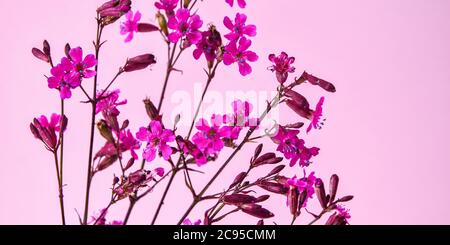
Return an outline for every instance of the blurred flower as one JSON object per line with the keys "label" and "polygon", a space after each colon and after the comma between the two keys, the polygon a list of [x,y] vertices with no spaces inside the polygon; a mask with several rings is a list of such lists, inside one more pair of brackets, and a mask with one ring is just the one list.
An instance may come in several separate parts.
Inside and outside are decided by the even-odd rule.
{"label": "blurred flower", "polygon": [[230,18],[226,16],[223,21],[224,24],[226,28],[228,28],[231,32],[223,36],[226,38],[231,41],[234,41],[242,37],[247,36],[252,37],[256,36],[256,26],[254,25],[246,25],[247,16],[244,14],[237,13],[235,17],[235,23],[232,22]]}
{"label": "blurred flower", "polygon": [[[240,8],[245,8],[246,6],[246,1],[244,0],[237,0],[237,2]],[[225,0],[226,4],[227,2],[232,8],[234,4],[234,0]]]}
{"label": "blurred flower", "polygon": [[135,15],[131,9],[125,16],[126,16],[126,21],[121,24],[120,29],[120,34],[123,35],[127,35],[126,39],[125,40],[126,43],[131,41],[133,39],[135,31],[136,32],[138,32],[138,22],[140,21],[141,17],[141,13],[138,11],[136,11]]}
{"label": "blurred flower", "polygon": [[225,53],[223,59],[225,65],[230,65],[234,63],[238,63],[240,75],[244,76],[249,75],[252,71],[251,66],[246,62],[255,62],[259,59],[256,53],[252,51],[248,51],[248,48],[251,46],[252,42],[244,37],[239,40],[239,46],[237,46],[237,41],[233,41],[225,47]]}

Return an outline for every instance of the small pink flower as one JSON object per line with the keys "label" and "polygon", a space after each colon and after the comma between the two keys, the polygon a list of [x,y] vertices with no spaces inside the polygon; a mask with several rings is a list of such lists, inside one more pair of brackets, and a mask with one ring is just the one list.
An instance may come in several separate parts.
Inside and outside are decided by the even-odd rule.
{"label": "small pink flower", "polygon": [[71,59],[72,65],[72,71],[70,75],[70,79],[75,81],[73,82],[79,84],[80,84],[83,77],[84,78],[90,78],[95,76],[96,72],[94,70],[88,69],[97,65],[97,61],[94,55],[92,54],[87,55],[83,60],[83,52],[81,48],[77,47],[78,48],[74,48],[69,51],[69,55]]}
{"label": "small pink flower", "polygon": [[121,22],[120,30],[120,34],[123,35],[127,35],[126,40],[125,38],[125,43],[129,42],[133,39],[135,31],[136,32],[138,32],[138,22],[140,21],[141,17],[141,13],[138,11],[136,11],[135,15],[131,9],[125,16],[126,16],[126,21],[122,23]]}
{"label": "small pink flower", "polygon": [[193,52],[193,56],[197,61],[201,56],[203,53],[205,56],[207,61],[210,62],[216,59],[217,57],[217,53],[219,50],[222,44],[221,36],[220,35],[217,31],[213,30],[210,29],[210,30],[202,32],[202,37],[201,41],[197,44],[196,43],[196,48]]}
{"label": "small pink flower", "polygon": [[269,60],[274,64],[269,68],[272,72],[276,72],[276,76],[279,83],[283,84],[287,80],[289,73],[294,73],[296,68],[291,65],[295,62],[295,57],[289,57],[286,52],[282,52],[279,56],[274,55],[276,54],[272,54],[269,56]]}
{"label": "small pink flower", "polygon": [[244,37],[239,40],[239,48],[237,45],[237,41],[233,41],[225,47],[225,53],[223,59],[225,65],[230,65],[234,63],[238,63],[240,74],[243,76],[249,75],[252,71],[251,66],[247,62],[247,61],[251,62],[255,62],[259,59],[256,53],[252,51],[248,51],[248,48],[251,46],[252,42]]}
{"label": "small pink flower", "polygon": [[200,219],[194,222],[193,222],[188,218],[187,218],[183,221],[183,225],[201,225],[201,221]]}
{"label": "small pink flower", "polygon": [[302,207],[306,207],[307,203],[307,200],[312,198],[315,192],[314,188],[314,184],[317,178],[315,177],[314,172],[311,172],[306,178],[306,173],[304,173],[305,176],[302,178],[298,178],[295,176],[287,180],[286,185],[287,187],[292,186],[296,187],[301,194],[305,190],[307,194],[307,198],[305,201]]}
{"label": "small pink flower", "polygon": [[234,41],[245,35],[252,37],[256,36],[256,26],[254,25],[246,25],[247,16],[244,14],[237,13],[235,18],[235,22],[233,25],[233,23],[229,17],[225,17],[223,22],[224,24],[231,32],[223,36],[226,38],[231,41]]}
{"label": "small pink flower", "polygon": [[197,145],[192,142],[188,140],[185,140],[183,137],[179,136],[176,139],[179,146],[181,150],[185,155],[185,157],[189,155],[192,156],[192,157],[196,164],[200,167],[206,164],[207,163],[207,159],[205,155],[197,146]]}
{"label": "small pink flower", "polygon": [[312,112],[311,117],[311,122],[307,129],[307,133],[309,133],[314,126],[314,129],[321,129],[323,122],[320,121],[322,116],[323,111],[324,97],[321,97],[319,101],[316,106],[316,109]]}
{"label": "small pink flower", "polygon": [[174,13],[174,9],[176,8],[179,1],[180,0],[159,0],[159,2],[155,2],[155,7],[159,9],[160,10],[165,10],[166,14],[169,16],[173,15]]}
{"label": "small pink flower", "polygon": [[121,113],[120,112],[117,108],[117,106],[124,105],[127,103],[127,100],[117,101],[119,100],[119,96],[120,90],[116,89],[118,90],[108,91],[105,92],[101,91],[97,92],[97,96],[96,113],[97,114],[101,112],[105,115],[110,115],[117,116]]}
{"label": "small pink flower", "polygon": [[[34,119],[30,125],[30,129],[32,133],[35,137],[43,142],[47,150],[51,151],[55,151],[58,146],[58,140],[59,142],[57,131],[58,133],[62,129],[64,133],[67,126],[68,119],[65,117],[61,121],[61,116],[57,114],[53,113],[48,121],[46,116],[42,115],[41,117]],[[61,124],[62,121],[62,126]]]}
{"label": "small pink flower", "polygon": [[[245,8],[246,6],[246,1],[244,0],[237,0],[237,2],[240,8]],[[234,4],[234,0],[225,0],[226,4],[227,2],[232,8]]]}
{"label": "small pink flower", "polygon": [[160,177],[163,177],[165,173],[165,172],[164,168],[159,167],[159,168],[154,169],[154,171],[156,174],[157,175]]}
{"label": "small pink flower", "polygon": [[271,140],[278,144],[277,151],[283,153],[285,158],[290,160],[290,167],[294,166],[298,162],[301,167],[305,167],[310,165],[311,158],[318,155],[320,149],[316,147],[309,148],[305,146],[305,141],[298,138],[299,130],[293,130],[289,129],[279,126],[278,132]]}
{"label": "small pink flower", "polygon": [[179,9],[176,13],[176,15],[170,17],[168,23],[168,27],[174,31],[170,33],[168,37],[169,41],[173,43],[177,43],[182,37],[186,37],[186,42],[187,40],[188,45],[197,44],[201,41],[202,37],[201,32],[197,30],[203,25],[203,22],[197,14],[191,16],[189,9]]}
{"label": "small pink flower", "polygon": [[130,130],[125,130],[121,132],[120,137],[120,148],[121,152],[124,152],[129,150],[133,159],[138,159],[138,156],[136,152],[134,151],[140,149],[140,142],[134,138],[134,137]]}
{"label": "small pink flower", "polygon": [[64,57],[61,61],[61,63],[52,68],[50,72],[51,72],[52,76],[48,78],[48,87],[52,89],[57,89],[60,91],[60,95],[61,99],[67,99],[71,98],[72,94],[71,89],[75,89],[81,84],[80,80],[76,79],[71,79],[71,73],[73,68],[72,64],[68,58]]}
{"label": "small pink flower", "polygon": [[149,128],[142,127],[136,135],[136,138],[142,141],[150,143],[144,151],[143,156],[146,161],[150,162],[154,160],[156,156],[158,150],[162,155],[165,160],[169,160],[169,159],[173,152],[172,148],[166,143],[172,142],[176,139],[172,131],[167,129],[164,129],[160,121],[153,120],[150,124]]}
{"label": "small pink flower", "polygon": [[351,216],[349,210],[350,209],[348,209],[342,205],[338,205],[340,204],[336,205],[336,209],[338,213],[338,215],[339,215],[347,220],[351,218]]}
{"label": "small pink flower", "polygon": [[231,127],[226,127],[222,126],[221,118],[214,115],[211,118],[211,126],[205,119],[201,119],[197,122],[196,127],[199,131],[193,136],[192,140],[203,153],[207,156],[212,155],[216,155],[222,150],[225,145],[223,141],[224,138],[231,138]]}

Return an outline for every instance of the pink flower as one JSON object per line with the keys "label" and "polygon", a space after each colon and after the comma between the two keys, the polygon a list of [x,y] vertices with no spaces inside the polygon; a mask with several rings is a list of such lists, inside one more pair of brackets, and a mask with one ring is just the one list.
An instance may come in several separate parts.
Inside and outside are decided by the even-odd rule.
{"label": "pink flower", "polygon": [[95,76],[96,72],[94,70],[88,69],[97,65],[97,61],[94,55],[91,54],[87,55],[83,60],[83,52],[81,48],[77,47],[78,48],[74,48],[69,51],[69,55],[72,63],[72,71],[70,75],[70,79],[75,81],[73,82],[79,84],[80,84],[83,77],[84,78],[90,78]]}
{"label": "pink flower", "polygon": [[171,147],[166,144],[175,140],[175,137],[172,131],[164,128],[160,121],[153,120],[150,124],[149,128],[142,127],[136,135],[137,139],[141,141],[147,142],[149,143],[143,154],[144,159],[150,162],[154,160],[156,156],[158,150],[162,155],[165,160],[169,160],[170,156],[171,156],[173,151]]}
{"label": "pink flower", "polygon": [[159,9],[160,10],[165,10],[166,14],[169,16],[173,15],[174,11],[175,7],[176,8],[179,1],[180,0],[159,0],[159,2],[155,2],[155,7]]}
{"label": "pink flower", "polygon": [[304,173],[305,177],[301,178],[298,178],[295,176],[287,180],[286,185],[287,187],[292,186],[296,187],[298,189],[299,193],[301,193],[306,190],[307,196],[307,197],[304,203],[303,202],[303,207],[306,207],[307,203],[307,200],[312,198],[315,192],[314,188],[314,184],[317,178],[314,176],[314,172],[312,172],[307,176],[309,177],[306,177],[306,173]]}
{"label": "pink flower", "polygon": [[295,71],[295,67],[291,66],[295,61],[295,57],[290,57],[284,52],[282,52],[279,56],[275,56],[275,54],[271,54],[268,59],[274,64],[269,68],[272,72],[276,72],[276,76],[279,83],[283,84],[287,80],[289,72],[290,73],[294,73]]}
{"label": "pink flower", "polygon": [[138,159],[138,156],[136,152],[134,151],[140,149],[140,142],[134,138],[134,137],[130,130],[124,130],[120,135],[120,148],[121,152],[130,151],[131,155],[134,159]]}
{"label": "pink flower", "polygon": [[198,30],[203,24],[203,22],[197,14],[192,15],[191,17],[189,9],[179,9],[176,13],[176,15],[170,17],[168,23],[168,27],[174,31],[170,33],[168,37],[169,41],[173,43],[177,43],[182,37],[186,37],[187,42],[188,46],[192,44],[198,44],[202,38],[202,34]]}
{"label": "pink flower", "polygon": [[[237,2],[240,8],[245,8],[246,6],[246,1],[244,0],[237,0]],[[234,4],[234,0],[225,0],[226,4],[227,2],[232,8]]]}
{"label": "pink flower", "polygon": [[71,98],[72,94],[71,89],[75,89],[81,84],[80,80],[74,79],[70,79],[70,75],[72,71],[72,64],[68,58],[64,57],[61,61],[61,63],[52,68],[50,72],[51,72],[52,76],[48,78],[48,87],[52,89],[57,89],[60,91],[60,95],[61,99],[67,99]]}
{"label": "pink flower", "polygon": [[278,133],[271,139],[277,144],[278,144],[277,151],[283,153],[286,159],[290,159],[290,167],[294,166],[298,162],[301,167],[305,167],[311,164],[310,160],[313,156],[317,156],[320,149],[316,147],[309,148],[305,146],[305,141],[302,139],[300,139],[296,136],[299,134],[299,130],[295,130],[287,129],[279,125]]}
{"label": "pink flower", "polygon": [[87,223],[89,224],[96,225],[123,225],[123,221],[120,221],[114,220],[110,222],[107,222],[106,216],[108,212],[108,210],[106,209],[101,209],[103,210],[99,210],[98,212],[91,216],[91,220]]}
{"label": "pink flower", "polygon": [[338,215],[346,219],[347,220],[351,218],[351,216],[349,211],[350,210],[346,208],[342,205],[338,205],[340,204],[336,205],[336,209],[338,213]]}
{"label": "pink flower", "polygon": [[313,127],[316,129],[321,129],[321,125],[323,125],[323,121],[322,123],[320,120],[322,116],[324,99],[326,99],[323,97],[322,96],[316,106],[316,108],[311,114],[311,122],[307,129],[307,133],[309,133]]}
{"label": "pink flower", "polygon": [[240,74],[244,76],[248,75],[252,72],[252,68],[247,62],[247,61],[251,62],[255,62],[259,59],[256,53],[248,50],[252,43],[252,42],[244,37],[239,40],[239,48],[237,45],[237,41],[233,41],[225,47],[225,53],[223,59],[225,65],[230,65],[237,62],[239,67]]}
{"label": "pink flower", "polygon": [[177,136],[176,140],[180,148],[185,155],[185,156],[190,155],[199,168],[207,163],[207,158],[203,152],[197,147],[197,145],[188,140],[186,140],[182,137],[181,136]]}
{"label": "pink flower", "polygon": [[61,116],[57,114],[53,113],[50,118],[50,122],[43,114],[40,118],[35,118],[30,125],[30,129],[32,133],[35,137],[43,142],[47,150],[52,151],[56,151],[59,141],[57,133],[61,130],[64,132],[67,126],[67,118],[65,117],[61,121]]}
{"label": "pink flower", "polygon": [[225,17],[223,21],[224,24],[231,32],[223,36],[226,38],[231,41],[234,41],[245,35],[252,37],[256,36],[256,26],[254,25],[246,25],[247,16],[244,14],[237,13],[235,19],[235,24],[233,24],[233,23],[229,17]]}
{"label": "pink flower", "polygon": [[117,116],[121,113],[120,112],[117,108],[117,106],[124,105],[127,103],[127,100],[117,101],[119,100],[119,96],[120,90],[116,89],[118,90],[108,91],[105,92],[101,91],[97,92],[97,96],[96,113],[97,114],[101,112],[105,115],[110,115]]}
{"label": "pink flower", "polygon": [[188,218],[187,218],[183,221],[183,225],[201,225],[201,221],[200,219],[194,222],[193,222]]}
{"label": "pink flower", "polygon": [[138,32],[138,22],[139,22],[141,18],[141,14],[138,10],[134,15],[132,10],[131,10],[125,15],[126,17],[126,21],[122,23],[121,22],[120,30],[120,34],[123,35],[127,35],[126,39],[125,40],[126,43],[131,41],[133,39],[135,31],[136,32]]}
{"label": "pink flower", "polygon": [[160,168],[162,167],[154,169],[154,171],[156,174],[157,175],[160,177],[163,177],[165,172],[164,168]]}
{"label": "pink flower", "polygon": [[221,36],[220,35],[215,29],[211,28],[210,29],[210,30],[203,32],[202,33],[202,37],[201,41],[197,44],[196,43],[196,48],[193,52],[193,57],[197,60],[202,56],[200,55],[205,54],[206,59],[209,63],[217,58],[217,53],[219,50],[222,44]]}
{"label": "pink flower", "polygon": [[196,127],[199,131],[193,136],[192,140],[203,153],[208,156],[211,155],[215,155],[219,153],[223,148],[225,146],[223,140],[225,138],[231,138],[231,127],[225,127],[221,126],[222,122],[220,121],[221,119],[214,115],[211,118],[211,126],[205,119],[201,119],[197,122]]}

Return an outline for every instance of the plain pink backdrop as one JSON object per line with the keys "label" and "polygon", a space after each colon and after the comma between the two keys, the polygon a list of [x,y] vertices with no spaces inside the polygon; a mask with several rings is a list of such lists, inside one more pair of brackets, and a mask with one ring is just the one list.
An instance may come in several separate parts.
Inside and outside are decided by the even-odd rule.
{"label": "plain pink backdrop", "polygon": [[[340,194],[353,194],[356,198],[348,205],[352,213],[351,224],[449,224],[450,212],[449,143],[450,65],[450,0],[318,0],[314,1],[284,0],[248,0],[247,14],[250,22],[258,25],[258,35],[254,40],[253,48],[260,56],[251,76],[244,78],[239,75],[236,67],[221,67],[212,86],[216,91],[242,90],[272,91],[276,85],[273,75],[267,71],[267,54],[284,50],[297,58],[298,75],[305,69],[334,82],[339,92],[329,95],[316,88],[305,87],[304,93],[314,102],[322,95],[327,95],[325,111],[327,122],[323,130],[315,132],[306,138],[311,145],[318,145],[322,150],[312,169],[325,179],[337,172],[342,178]],[[66,41],[92,53],[92,40],[95,35],[95,9],[103,1],[59,1],[53,0],[31,1],[20,0],[12,1],[0,0],[2,31],[0,50],[0,68],[1,132],[2,138],[0,160],[0,224],[56,224],[60,222],[56,182],[51,157],[29,131],[28,126],[33,117],[60,110],[57,93],[48,89],[43,74],[48,74],[48,67],[32,57],[30,51],[33,46],[40,47],[42,39],[48,39],[52,46],[54,57],[61,57]],[[142,100],[146,95],[155,100],[159,99],[165,61],[165,47],[158,34],[139,34],[131,44],[123,44],[117,23],[105,30],[105,38],[109,40],[102,51],[100,63],[100,82],[104,87],[126,58],[146,52],[154,53],[160,62],[152,69],[123,76],[116,85],[129,102],[122,110],[122,117],[131,118],[131,126],[134,131],[148,122],[142,107]],[[66,138],[65,184],[66,210],[69,223],[77,224],[76,209],[82,212],[88,147],[89,106],[77,103],[84,98],[78,90],[66,106],[70,120]],[[179,63],[184,75],[174,74],[167,93],[182,90],[192,93],[194,83],[204,83],[203,63],[194,61],[190,54],[186,53]],[[159,220],[162,225],[176,222],[191,200],[180,175],[176,182],[177,188],[171,190]],[[200,4],[199,13],[206,23],[214,23],[223,31],[222,20],[224,15],[233,16],[240,9],[227,7],[223,0],[207,0]],[[110,180],[115,169],[110,169],[93,181],[91,211],[100,209],[108,203]],[[138,204],[130,220],[131,224],[148,224],[161,192],[159,187],[153,195]],[[222,179],[211,190],[221,190],[247,163],[254,146],[248,146],[225,172]],[[277,215],[273,222],[288,223],[289,215],[282,197],[270,199],[267,204]],[[135,0],[133,8],[142,11],[144,21],[154,22],[155,9],[151,0]],[[127,200],[111,209],[109,219],[123,219]],[[232,215],[226,224],[256,223],[256,219],[243,215]],[[199,207],[190,217],[194,219],[201,217],[204,207]],[[197,187],[202,187],[206,179],[200,176],[194,181]],[[283,108],[281,117],[290,121],[292,114]],[[218,167],[219,162],[202,169],[210,173]],[[173,105],[168,98],[163,106],[168,112]],[[312,218],[305,215],[298,223],[303,223]],[[273,144],[267,143],[267,150],[274,149]]]}

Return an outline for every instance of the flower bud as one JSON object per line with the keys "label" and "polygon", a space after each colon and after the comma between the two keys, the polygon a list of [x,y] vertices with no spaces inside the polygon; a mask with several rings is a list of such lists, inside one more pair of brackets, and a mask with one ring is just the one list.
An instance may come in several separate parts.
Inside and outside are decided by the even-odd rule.
{"label": "flower bud", "polygon": [[274,214],[268,210],[264,208],[263,209],[260,205],[254,204],[247,204],[241,206],[241,209],[243,212],[258,218],[263,219],[274,217]]}
{"label": "flower bud", "polygon": [[297,215],[297,211],[299,200],[299,191],[297,187],[295,186],[290,186],[287,195],[287,204],[290,209],[290,213],[295,216]]}
{"label": "flower bud", "polygon": [[134,165],[135,161],[135,160],[134,158],[130,158],[125,167],[124,168],[125,171],[132,167]]}
{"label": "flower bud", "polygon": [[97,124],[97,128],[102,136],[103,137],[109,142],[115,142],[115,140],[113,136],[112,132],[106,121],[102,119]]}
{"label": "flower bud", "polygon": [[119,183],[120,181],[120,179],[119,178],[115,176],[113,179],[113,185],[115,185]]}
{"label": "flower bud", "polygon": [[42,51],[36,48],[32,48],[32,54],[37,58],[45,62],[49,63],[49,57]]}
{"label": "flower bud", "polygon": [[327,200],[325,191],[324,187],[323,182],[320,178],[317,178],[315,184],[315,192],[318,199],[323,209],[327,208]]}
{"label": "flower bud", "polygon": [[256,199],[254,202],[256,203],[263,202],[269,199],[270,197],[270,195],[264,195],[260,196],[257,198]]}
{"label": "flower bud", "polygon": [[260,154],[262,150],[263,146],[263,144],[259,144],[255,150],[253,158],[254,159],[258,158],[258,157]]}
{"label": "flower bud", "polygon": [[301,106],[297,103],[292,100],[287,100],[286,103],[289,108],[299,115],[304,118],[309,119],[312,117],[312,111],[309,109],[302,106]]}
{"label": "flower bud", "polygon": [[70,53],[71,47],[69,43],[68,42],[65,46],[64,52],[65,52],[66,57],[70,59]]}
{"label": "flower bud", "polygon": [[326,91],[329,92],[333,93],[337,91],[336,90],[335,86],[331,83],[319,78],[307,73],[308,72],[304,72],[302,76],[302,78],[306,80],[313,85],[319,86],[320,87]]}
{"label": "flower bud", "polygon": [[256,198],[252,196],[243,194],[232,194],[230,195],[225,196],[222,198],[222,202],[229,205],[234,205],[239,206],[244,204],[253,203],[255,202]]}
{"label": "flower bud", "polygon": [[188,8],[190,4],[191,0],[184,0],[183,2],[183,6],[184,8]]}
{"label": "flower bud", "polygon": [[122,123],[121,130],[121,131],[126,129],[127,127],[128,129],[129,124],[129,120],[127,119]]}
{"label": "flower bud", "polygon": [[50,45],[47,40],[44,40],[43,43],[43,52],[49,57],[51,56],[51,52]]}
{"label": "flower bud", "polygon": [[233,188],[234,187],[243,181],[247,175],[247,172],[242,172],[238,174],[235,178],[233,182],[230,186],[229,189]]}
{"label": "flower bud", "polygon": [[301,208],[304,207],[307,199],[307,192],[308,191],[304,190],[300,193],[298,200],[297,213],[299,216]]}
{"label": "flower bud", "polygon": [[285,165],[280,165],[276,167],[270,172],[269,173],[267,176],[272,176],[277,174],[281,172],[285,167]]}
{"label": "flower bud", "polygon": [[151,54],[146,54],[138,56],[137,56],[128,60],[124,68],[124,71],[127,72],[131,72],[144,69],[151,65],[156,63],[155,56]]}
{"label": "flower bud", "polygon": [[167,37],[169,33],[168,32],[167,21],[164,15],[162,15],[159,11],[156,15],[156,19],[157,18],[160,29]]}
{"label": "flower bud", "polygon": [[336,202],[346,202],[351,201],[354,197],[351,195],[347,195],[349,196],[345,196],[343,197],[338,199]]}
{"label": "flower bud", "polygon": [[264,224],[264,219],[263,221],[262,219],[258,221],[257,224],[259,226],[263,226]]}
{"label": "flower bud", "polygon": [[151,100],[147,98],[143,101],[144,103],[147,114],[151,120],[156,120],[160,118],[158,111],[155,106]]}
{"label": "flower bud", "polygon": [[103,158],[101,162],[97,165],[96,171],[102,171],[106,169],[116,162],[118,160],[118,156],[117,154],[115,155],[108,156],[104,158]]}
{"label": "flower bud", "polygon": [[151,32],[158,31],[159,29],[159,28],[152,24],[146,23],[138,23],[138,32]]}
{"label": "flower bud", "polygon": [[339,182],[339,177],[335,174],[331,176],[330,181],[329,189],[330,197],[330,201],[329,199],[330,204],[334,201],[336,196]]}
{"label": "flower bud", "polygon": [[286,194],[288,191],[287,187],[286,187],[282,184],[271,182],[261,181],[263,182],[258,183],[258,186],[263,189],[270,192],[278,194]]}
{"label": "flower bud", "polygon": [[147,175],[144,170],[139,170],[130,174],[128,178],[129,182],[133,184],[134,185],[139,185],[143,183],[147,179]]}

